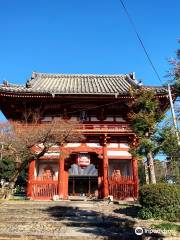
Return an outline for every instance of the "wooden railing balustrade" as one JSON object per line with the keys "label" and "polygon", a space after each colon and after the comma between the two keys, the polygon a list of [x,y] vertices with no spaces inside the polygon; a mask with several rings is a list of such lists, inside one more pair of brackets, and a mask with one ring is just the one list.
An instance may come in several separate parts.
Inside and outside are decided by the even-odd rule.
{"label": "wooden railing balustrade", "polygon": [[45,180],[34,180],[32,183],[32,197],[35,199],[52,199],[54,195],[58,195],[58,181],[55,181],[51,179],[47,179]]}
{"label": "wooden railing balustrade", "polygon": [[129,198],[134,198],[138,197],[135,195],[137,195],[135,191],[135,184],[132,176],[120,176],[118,177],[110,177],[108,181],[109,185],[109,195],[112,195],[114,199],[119,200],[123,200]]}
{"label": "wooden railing balustrade", "polygon": [[49,180],[57,181],[58,179],[58,177],[56,176],[37,176],[35,179],[35,180],[39,181],[43,181],[42,180],[44,181]]}
{"label": "wooden railing balustrade", "polygon": [[[129,198],[137,198],[137,194],[135,190],[135,183],[132,176],[121,176],[117,177],[111,177],[108,179],[109,189],[109,195],[113,196],[115,200],[123,200]],[[58,195],[58,180],[51,179],[49,178],[44,179],[41,177],[39,177],[32,181],[32,197],[35,199],[52,199],[54,195]]]}
{"label": "wooden railing balustrade", "polygon": [[110,132],[130,132],[133,130],[130,128],[130,124],[110,124],[106,123],[102,124],[94,123],[96,124],[81,124],[79,128],[79,130],[81,130],[85,132],[105,132],[103,131]]}
{"label": "wooden railing balustrade", "polygon": [[[112,124],[108,123],[77,123],[77,126],[76,123],[73,125],[77,127],[75,127],[73,128],[77,130],[75,131],[90,132],[105,132],[103,131],[110,132],[132,132],[132,128],[131,128],[130,124],[126,123],[121,123],[117,124],[117,123]],[[37,127],[42,125],[44,126],[48,126],[52,123],[50,122],[45,122],[47,123],[30,124],[30,123],[27,125],[28,124],[20,125],[21,129],[23,125],[25,127],[23,128],[33,127]]]}

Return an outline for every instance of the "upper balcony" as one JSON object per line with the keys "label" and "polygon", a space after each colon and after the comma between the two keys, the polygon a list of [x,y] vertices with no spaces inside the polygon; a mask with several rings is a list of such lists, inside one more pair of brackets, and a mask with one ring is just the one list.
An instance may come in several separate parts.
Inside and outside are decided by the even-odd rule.
{"label": "upper balcony", "polygon": [[[32,131],[34,131],[34,127],[43,127],[52,128],[53,131],[62,132],[60,131],[65,131],[78,132],[87,135],[94,135],[107,134],[120,135],[124,135],[133,134],[133,131],[130,125],[131,124],[125,123],[75,123],[69,122],[70,126],[68,126],[68,122],[62,123],[61,125],[61,122],[57,124],[56,123],[54,124],[56,125],[51,127],[51,123],[50,122],[46,123],[34,124],[28,123],[30,124],[19,125],[20,129],[21,128],[24,126],[26,128],[32,128]],[[64,128],[63,126],[64,123]]]}
{"label": "upper balcony", "polygon": [[130,124],[125,123],[115,124],[109,124],[105,123],[101,124],[97,124],[93,123],[94,124],[80,124],[79,127],[79,131],[83,131],[82,132],[87,134],[96,133],[117,133],[115,134],[122,133],[132,133],[132,128],[131,130]]}

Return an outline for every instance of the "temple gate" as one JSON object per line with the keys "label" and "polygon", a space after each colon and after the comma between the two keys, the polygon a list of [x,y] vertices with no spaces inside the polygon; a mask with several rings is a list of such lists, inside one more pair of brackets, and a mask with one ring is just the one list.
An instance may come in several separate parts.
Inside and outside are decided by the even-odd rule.
{"label": "temple gate", "polygon": [[[25,122],[24,117],[29,113],[39,113],[39,124],[44,123],[49,123],[56,119],[64,119],[70,121],[74,121],[80,124],[80,130],[86,139],[81,142],[69,142],[62,146],[54,146],[43,156],[38,161],[32,160],[29,165],[29,170],[27,192],[27,196],[31,199],[52,199],[55,195],[62,199],[67,199],[72,195],[80,195],[89,197],[106,198],[111,195],[116,199],[136,199],[138,192],[138,178],[137,159],[132,156],[129,151],[132,144],[137,141],[135,133],[132,130],[128,117],[130,109],[129,104],[133,99],[129,92],[130,88],[137,88],[141,87],[136,79],[134,73],[114,75],[71,74],[55,74],[39,73],[33,72],[31,77],[25,84],[21,86],[10,84],[6,81],[0,85],[0,108],[9,121],[10,120]],[[163,110],[167,105],[167,90],[162,87],[148,87],[154,90]],[[31,124],[32,115],[28,123]]]}

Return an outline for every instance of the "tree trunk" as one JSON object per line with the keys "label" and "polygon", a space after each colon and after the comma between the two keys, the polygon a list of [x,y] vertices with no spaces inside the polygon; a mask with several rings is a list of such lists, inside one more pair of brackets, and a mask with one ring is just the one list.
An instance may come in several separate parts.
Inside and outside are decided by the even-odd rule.
{"label": "tree trunk", "polygon": [[150,183],[155,184],[156,184],[156,178],[155,173],[154,162],[152,152],[153,151],[149,151],[147,154],[147,163],[149,170],[149,177]]}
{"label": "tree trunk", "polygon": [[144,167],[145,179],[145,183],[148,184],[149,184],[149,173],[147,163],[144,163]]}
{"label": "tree trunk", "polygon": [[7,186],[6,184],[2,189],[2,199],[4,199],[9,200],[11,197],[13,193],[14,186],[16,181],[14,182],[9,182]]}
{"label": "tree trunk", "polygon": [[13,175],[9,181],[8,187],[7,185],[4,189],[3,198],[8,200],[9,199],[10,199],[13,193],[13,190],[16,182],[22,170],[23,166],[22,162],[21,164],[19,164],[15,171],[14,175]]}
{"label": "tree trunk", "polygon": [[6,189],[5,193],[4,198],[8,200],[12,197],[13,193],[13,189],[14,189],[15,182],[10,182],[8,187]]}

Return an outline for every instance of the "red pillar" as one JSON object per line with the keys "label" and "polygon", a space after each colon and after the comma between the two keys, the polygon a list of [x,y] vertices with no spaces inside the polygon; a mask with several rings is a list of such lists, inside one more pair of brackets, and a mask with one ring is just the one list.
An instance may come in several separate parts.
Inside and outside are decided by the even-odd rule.
{"label": "red pillar", "polygon": [[68,175],[69,175],[67,170],[65,170],[64,173],[64,199],[68,199]]}
{"label": "red pillar", "polygon": [[107,149],[106,142],[103,147],[103,196],[104,198],[108,197],[109,193],[108,178],[108,160],[107,153]]}
{"label": "red pillar", "polygon": [[99,156],[98,171],[98,198],[101,198],[99,199],[103,198],[103,165],[102,167],[103,163],[103,155],[101,155]]}
{"label": "red pillar", "polygon": [[132,168],[133,174],[134,188],[134,197],[137,198],[138,196],[138,159],[134,157],[132,159],[132,166],[133,170]]}
{"label": "red pillar", "polygon": [[103,193],[102,190],[102,176],[98,176],[98,198],[102,198]]}
{"label": "red pillar", "polygon": [[58,179],[58,194],[62,200],[64,197],[64,156],[61,155],[63,154],[62,151],[60,151],[61,156],[60,154],[59,164]]}
{"label": "red pillar", "polygon": [[30,161],[28,171],[28,177],[27,192],[27,196],[31,198],[32,196],[32,182],[34,179],[35,164],[35,160],[34,159]]}

